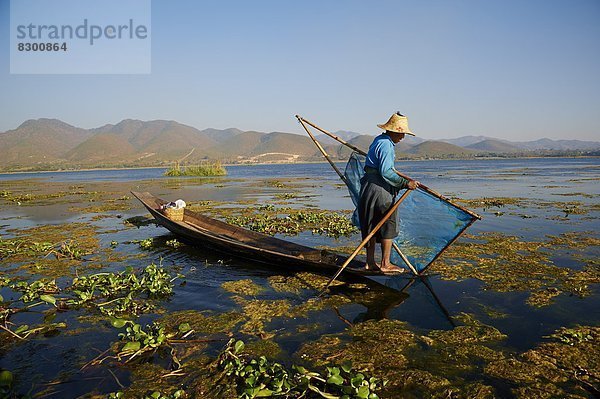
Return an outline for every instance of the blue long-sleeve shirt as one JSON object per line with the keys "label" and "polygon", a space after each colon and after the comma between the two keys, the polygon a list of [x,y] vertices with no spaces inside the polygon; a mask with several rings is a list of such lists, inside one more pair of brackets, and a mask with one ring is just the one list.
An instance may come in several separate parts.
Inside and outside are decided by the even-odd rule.
{"label": "blue long-sleeve shirt", "polygon": [[366,157],[365,166],[376,169],[383,178],[390,184],[395,187],[402,188],[406,188],[408,184],[408,181],[397,174],[394,168],[395,156],[395,152],[394,150],[395,144],[387,134],[381,134],[375,138],[370,146]]}

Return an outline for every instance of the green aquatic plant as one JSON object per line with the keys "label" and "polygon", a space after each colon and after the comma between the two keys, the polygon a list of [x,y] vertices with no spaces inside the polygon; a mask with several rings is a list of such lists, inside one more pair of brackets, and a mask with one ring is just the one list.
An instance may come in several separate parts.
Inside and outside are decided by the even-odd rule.
{"label": "green aquatic plant", "polygon": [[264,356],[255,359],[244,355],[245,343],[231,339],[219,356],[218,361],[219,366],[227,376],[235,377],[240,399],[250,399],[258,397],[274,397],[278,396],[334,399],[346,398],[375,399],[379,398],[377,392],[385,386],[386,382],[353,370],[350,363],[345,363],[340,366],[334,366],[326,367],[326,372],[321,373],[310,370],[303,366],[293,365],[290,370],[281,364],[269,360]]}
{"label": "green aquatic plant", "polygon": [[223,289],[229,292],[241,295],[249,296],[253,296],[257,295],[264,290],[264,288],[256,284],[250,279],[245,279],[241,280],[224,282],[221,286]]}
{"label": "green aquatic plant", "polygon": [[19,239],[14,239],[4,240],[0,239],[0,261],[14,255],[29,256],[34,256],[43,254],[46,255],[54,249],[54,244],[47,242],[38,242]]}
{"label": "green aquatic plant", "polygon": [[[448,397],[465,398],[471,397],[492,398],[496,396],[493,388],[477,382],[466,383],[465,377],[481,371],[485,364],[505,358],[505,355],[495,347],[507,337],[495,328],[481,323],[469,315],[461,314],[454,319],[462,324],[451,330],[433,330],[427,335],[421,335],[414,331],[407,323],[396,320],[371,320],[350,325],[346,332],[321,336],[318,340],[304,343],[294,356],[314,366],[328,366],[333,361],[341,363],[350,362],[356,370],[390,381],[383,389],[380,397],[429,397],[444,398]],[[481,396],[469,396],[478,392]]]}
{"label": "green aquatic plant", "polygon": [[9,396],[11,393],[14,381],[14,376],[11,371],[2,369],[0,372],[0,396],[3,397],[9,398],[12,396]]}
{"label": "green aquatic plant", "polygon": [[[103,214],[107,212],[121,211],[125,211],[131,209],[130,203],[124,201],[123,198],[113,199],[104,199],[102,203],[98,205],[90,205],[85,207],[75,206],[69,208],[69,210],[73,212],[84,213],[90,213]],[[90,201],[96,203],[95,199]]]}
{"label": "green aquatic plant", "polygon": [[293,199],[297,198],[297,194],[293,192],[287,192],[285,193],[281,193],[275,194],[275,197],[279,199],[285,200],[289,199]]}
{"label": "green aquatic plant", "polygon": [[[164,348],[168,350],[168,354],[173,364],[173,369],[181,369],[181,363],[172,344],[189,342],[194,344],[194,340],[188,341],[184,339],[194,332],[188,323],[179,324],[176,329],[169,329],[162,323],[155,321],[149,324],[144,327],[140,324],[129,320],[111,317],[110,321],[111,325],[116,328],[121,329],[125,328],[124,332],[118,334],[119,338],[125,344],[117,346],[115,350],[117,359],[126,358],[126,363],[143,354],[154,353],[158,350]],[[105,359],[95,359],[88,364],[98,364]]]}
{"label": "green aquatic plant", "polygon": [[155,322],[146,326],[145,331],[141,325],[128,320],[118,319],[113,318],[111,321],[112,327],[120,328],[124,327],[126,328],[124,333],[119,333],[119,337],[126,342],[120,350],[120,354],[124,354],[126,355],[153,349],[162,345],[170,335],[166,335],[164,326]]}
{"label": "green aquatic plant", "polygon": [[245,334],[261,336],[263,338],[268,338],[274,335],[266,330],[266,325],[275,318],[284,316],[288,314],[291,307],[290,301],[285,300],[260,300],[256,299],[248,300],[237,296],[232,299],[241,306],[246,320],[242,325],[240,331]]}
{"label": "green aquatic plant", "polygon": [[273,204],[265,204],[258,207],[257,210],[262,212],[267,211],[275,211],[276,208],[275,207]]}
{"label": "green aquatic plant", "polygon": [[345,215],[333,212],[301,211],[297,211],[290,214],[289,218],[297,222],[301,225],[308,225],[313,234],[326,235],[332,237],[349,236],[357,232],[357,229]]}
{"label": "green aquatic plant", "polygon": [[[5,260],[9,258],[14,261],[19,261],[33,260],[37,258],[31,266],[38,268],[39,263],[43,263],[47,266],[53,263],[47,259],[48,255],[54,254],[57,259],[67,259],[80,261],[84,256],[92,254],[93,250],[88,246],[82,246],[79,242],[72,240],[65,241],[58,244],[54,244],[49,242],[42,242],[30,241],[22,239],[14,239],[10,240],[0,240],[0,260]],[[61,266],[69,267],[66,264]]]}
{"label": "green aquatic plant", "polygon": [[169,246],[176,249],[182,246],[183,244],[179,241],[177,239],[173,239],[171,240],[167,240],[165,243],[165,245]]}
{"label": "green aquatic plant", "polygon": [[53,225],[43,225],[24,229],[14,230],[16,237],[5,240],[0,238],[0,263],[9,261],[14,264],[18,262],[30,262],[34,265],[41,261],[50,263],[47,255],[54,254],[56,258],[60,258],[61,262],[54,264],[62,270],[55,275],[64,275],[63,270],[71,265],[79,264],[83,256],[96,252],[100,246],[95,229],[87,223],[68,223]]}
{"label": "green aquatic plant", "polygon": [[0,193],[0,199],[2,199],[15,203],[19,205],[27,204],[35,202],[45,202],[45,200],[48,200],[65,197],[70,193],[66,192],[60,192],[37,194],[29,193],[13,194],[11,191],[5,190]]}
{"label": "green aquatic plant", "polygon": [[9,287],[15,291],[23,293],[19,300],[25,303],[31,302],[35,300],[42,300],[49,303],[52,302],[54,305],[55,300],[52,300],[50,294],[56,294],[60,291],[56,283],[56,280],[52,280],[43,278],[29,283],[25,281],[21,281],[14,283]]}
{"label": "green aquatic plant", "polygon": [[154,299],[163,298],[172,294],[173,290],[173,281],[179,276],[173,277],[163,268],[151,263],[138,274],[130,267],[119,273],[101,273],[78,277],[73,280],[70,290],[76,297],[66,301],[67,304],[79,306],[93,304],[103,313],[112,316],[125,313],[136,314],[144,313],[152,308],[151,304],[146,302],[142,298]]}
{"label": "green aquatic plant", "polygon": [[226,168],[222,166],[221,161],[217,161],[211,162],[205,162],[199,165],[181,166],[178,163],[173,167],[165,171],[164,175],[169,177],[190,176],[226,176],[227,172]]}
{"label": "green aquatic plant", "polygon": [[78,243],[70,239],[69,241],[61,243],[60,248],[55,252],[57,257],[62,256],[69,257],[67,258],[78,260],[82,259],[83,256],[91,254],[84,249],[80,248]]}
{"label": "green aquatic plant", "polygon": [[[22,281],[15,282],[9,285],[12,290],[23,293],[19,299],[27,306],[17,307],[12,303],[5,307],[0,307],[0,320],[4,325],[3,330],[14,336],[23,339],[34,333],[44,332],[65,327],[64,323],[45,323],[38,327],[31,328],[27,325],[18,325],[12,329],[7,326],[8,319],[14,314],[28,311],[37,305],[50,305],[62,311],[72,308],[87,307],[109,316],[128,315],[138,315],[152,310],[154,306],[149,300],[164,298],[172,294],[173,290],[173,282],[176,277],[172,277],[161,267],[151,264],[142,270],[136,272],[131,267],[120,273],[101,273],[73,278],[72,283],[60,290],[55,280],[43,278],[32,282]],[[9,284],[11,280],[3,279],[3,283]]]}
{"label": "green aquatic plant", "polygon": [[275,211],[269,212],[259,209],[259,213],[242,216],[234,216],[230,215],[226,217],[227,223],[238,225],[251,230],[271,235],[279,234],[288,235],[296,235],[303,231],[310,231],[314,234],[324,235],[332,237],[349,236],[357,232],[356,226],[355,228],[347,216],[341,213],[328,211],[308,210],[289,210],[288,213],[280,216]]}
{"label": "green aquatic plant", "polygon": [[228,223],[240,226],[255,231],[270,235],[280,234],[289,235],[297,235],[300,231],[300,226],[295,222],[289,219],[281,218],[274,216],[259,214],[260,215],[238,217],[234,216],[230,216],[226,219]]}
{"label": "green aquatic plant", "polygon": [[589,341],[593,341],[594,337],[590,331],[584,328],[561,328],[554,333],[547,337],[550,338],[554,338],[561,342],[571,346],[577,345]]}
{"label": "green aquatic plant", "polygon": [[63,322],[57,323],[44,323],[35,327],[31,327],[25,324],[19,325],[14,331],[10,330],[6,327],[0,326],[4,331],[9,331],[11,335],[19,339],[20,340],[24,340],[35,334],[44,334],[48,335],[51,333],[55,332],[59,329],[63,329],[67,328],[67,324]]}
{"label": "green aquatic plant", "polygon": [[[170,394],[159,391],[154,391],[147,393],[143,396],[143,399],[182,399],[187,397],[185,391],[180,389]],[[108,394],[108,399],[117,399],[126,398],[126,394],[121,391],[116,392]]]}
{"label": "green aquatic plant", "polygon": [[153,238],[149,238],[142,240],[136,240],[131,242],[138,243],[140,248],[145,249],[149,249],[153,247],[154,243],[154,242]]}
{"label": "green aquatic plant", "polygon": [[160,318],[159,322],[167,326],[168,328],[173,329],[182,324],[187,323],[191,329],[198,333],[207,334],[217,334],[232,331],[244,318],[239,312],[228,312],[212,314],[207,314],[194,310],[186,310],[184,311],[177,311],[169,312]]}
{"label": "green aquatic plant", "polygon": [[277,188],[284,188],[289,187],[288,185],[278,180],[271,180],[266,182],[269,186]]}
{"label": "green aquatic plant", "polygon": [[507,205],[521,205],[528,200],[523,198],[505,197],[482,197],[484,198],[468,199],[456,199],[456,201],[469,207],[489,208],[490,207],[503,207]]}

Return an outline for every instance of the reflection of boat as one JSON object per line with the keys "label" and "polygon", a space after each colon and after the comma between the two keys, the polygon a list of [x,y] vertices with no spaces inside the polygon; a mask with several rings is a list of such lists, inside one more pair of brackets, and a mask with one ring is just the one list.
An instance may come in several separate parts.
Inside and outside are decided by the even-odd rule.
{"label": "reflection of boat", "polygon": [[[226,223],[186,209],[184,211],[183,221],[175,221],[164,215],[160,209],[162,205],[168,202],[156,197],[149,193],[131,192],[135,197],[140,200],[160,225],[193,244],[205,247],[231,255],[279,267],[283,269],[320,271],[329,274],[334,274],[346,260],[347,257],[325,250],[321,250],[293,243]],[[353,276],[373,275],[373,272],[368,272],[362,269],[364,263],[357,261],[352,261],[344,271],[348,277]]]}

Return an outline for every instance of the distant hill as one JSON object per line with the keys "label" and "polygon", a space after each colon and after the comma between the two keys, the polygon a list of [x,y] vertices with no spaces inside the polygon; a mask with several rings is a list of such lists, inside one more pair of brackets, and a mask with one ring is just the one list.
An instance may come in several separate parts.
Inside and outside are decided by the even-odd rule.
{"label": "distant hill", "polygon": [[[314,161],[323,158],[307,135],[282,132],[272,132],[244,131],[234,128],[220,130],[211,128],[202,130],[170,120],[145,121],[130,119],[92,129],[82,129],[56,119],[43,118],[26,121],[15,129],[0,133],[0,169],[7,170],[47,169],[105,166],[155,166],[168,165],[185,157],[185,161],[191,163],[206,159],[218,159],[224,162],[244,163]],[[577,155],[585,151],[592,156],[600,150],[600,143],[591,141],[542,139],[528,142],[513,142],[482,136],[467,136],[455,139],[435,141],[426,141],[420,137],[407,136],[395,146],[398,157],[419,158],[450,158],[479,156],[487,154],[510,156],[529,154],[546,155],[566,154]],[[349,131],[336,131],[335,135],[365,151],[379,132],[374,131],[372,136]],[[316,136],[333,159],[346,159],[352,151],[324,135]]]}
{"label": "distant hill", "polygon": [[87,130],[75,127],[59,120],[42,118],[35,120],[28,120],[15,129],[0,134],[0,165],[21,166],[29,166],[41,163],[47,164],[55,162],[62,157],[72,148],[83,142],[94,134]]}
{"label": "distant hill", "polygon": [[520,147],[513,145],[506,142],[493,139],[488,139],[463,147],[465,148],[490,152],[497,153],[507,153],[521,151]]}
{"label": "distant hill", "polygon": [[[106,125],[97,129],[90,129],[94,133],[109,133],[125,140],[132,145],[139,157],[151,157],[151,159],[176,159],[184,156],[193,148],[207,148],[218,142],[195,128],[173,121],[159,120],[143,122],[145,121],[126,119],[115,125]],[[112,143],[107,141],[103,147],[117,148],[118,142]],[[98,152],[104,152],[106,148],[98,147]]]}
{"label": "distant hill", "polygon": [[246,131],[238,134],[214,146],[206,148],[200,152],[207,157],[212,158],[217,158],[231,162],[252,162],[284,160],[294,159],[296,160],[317,157],[317,148],[309,137],[295,134],[279,132],[266,133],[251,131]]}
{"label": "distant hill", "polygon": [[600,142],[573,140],[553,140],[544,138],[539,140],[524,142],[519,142],[511,143],[521,148],[531,150],[591,150],[600,149]]}
{"label": "distant hill", "polygon": [[441,141],[462,147],[466,147],[492,138],[484,136],[474,136],[471,135],[467,136],[463,136],[458,138],[450,139],[441,139],[438,141]]}
{"label": "distant hill", "polygon": [[[347,141],[350,144],[364,151],[367,151],[375,136],[365,135],[359,135]],[[353,150],[343,145],[339,144],[335,144],[330,147],[329,153],[333,156],[338,159],[346,159],[352,154]]]}
{"label": "distant hill", "polygon": [[118,135],[110,133],[98,133],[69,151],[64,156],[67,160],[81,164],[85,164],[102,163],[107,161],[122,162],[133,161],[136,157],[136,150],[133,145],[129,143],[126,139]]}
{"label": "distant hill", "polygon": [[261,137],[264,136],[264,133],[253,131],[247,131],[238,134],[227,139],[216,145],[206,149],[202,152],[208,153],[209,151],[214,157],[221,158],[234,158],[239,155],[242,156],[249,156],[254,148],[259,145]]}
{"label": "distant hill", "polygon": [[242,130],[235,128],[230,128],[222,130],[210,128],[200,131],[200,133],[220,143],[225,141],[243,132]]}
{"label": "distant hill", "polygon": [[304,157],[314,155],[318,150],[310,139],[309,137],[296,134],[278,132],[274,132],[264,135],[260,140],[260,144],[252,150],[252,155],[258,155],[266,153],[279,152],[284,152],[297,154]]}
{"label": "distant hill", "polygon": [[449,143],[438,141],[426,141],[408,149],[406,153],[416,156],[421,157],[456,157],[473,155],[476,151],[454,145]]}
{"label": "distant hill", "polygon": [[[356,137],[359,136],[365,135],[365,134],[349,131],[338,130],[340,131],[333,132],[331,133],[347,142]],[[323,134],[315,134],[315,138],[323,145],[337,145],[338,143],[337,141],[327,135]],[[367,135],[372,137],[372,135]]]}
{"label": "distant hill", "polygon": [[[471,146],[479,143],[491,141],[505,143],[517,149],[530,151],[537,150],[589,150],[600,149],[600,142],[575,140],[554,140],[545,138],[533,141],[519,142],[515,142],[484,136],[465,136],[454,139],[442,139],[441,141],[468,148],[483,149]],[[495,146],[496,144],[489,143],[490,145]]]}
{"label": "distant hill", "polygon": [[[354,132],[348,131],[338,131],[333,134],[345,141],[349,142],[359,136],[364,137],[370,137],[371,142],[375,137],[383,132],[380,130],[378,131],[374,131],[373,134],[362,134]],[[406,135],[404,139],[400,142],[409,146],[413,146],[420,143],[426,141],[419,137]],[[316,136],[316,138],[321,144],[326,145],[338,145],[339,143],[335,140],[325,134],[321,134]]]}

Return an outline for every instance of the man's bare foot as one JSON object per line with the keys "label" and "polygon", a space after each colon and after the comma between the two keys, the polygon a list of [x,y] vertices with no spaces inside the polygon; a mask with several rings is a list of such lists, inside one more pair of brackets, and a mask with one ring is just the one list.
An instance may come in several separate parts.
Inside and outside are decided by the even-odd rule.
{"label": "man's bare foot", "polygon": [[387,273],[402,273],[406,270],[405,269],[391,263],[384,263],[386,264],[382,264],[379,268],[382,272]]}

